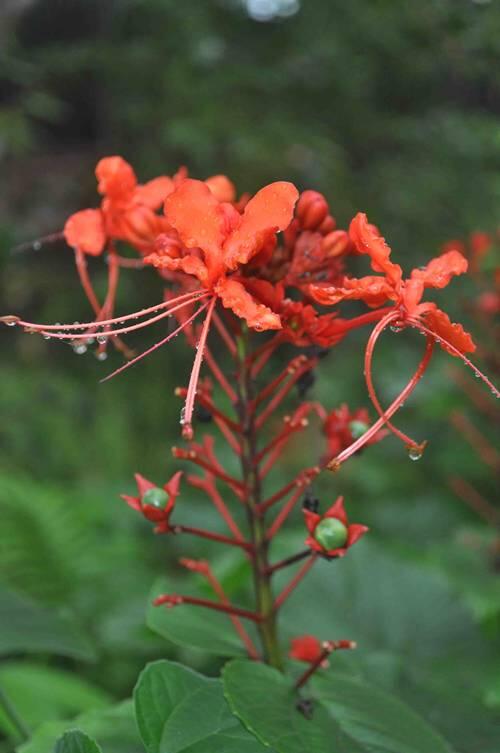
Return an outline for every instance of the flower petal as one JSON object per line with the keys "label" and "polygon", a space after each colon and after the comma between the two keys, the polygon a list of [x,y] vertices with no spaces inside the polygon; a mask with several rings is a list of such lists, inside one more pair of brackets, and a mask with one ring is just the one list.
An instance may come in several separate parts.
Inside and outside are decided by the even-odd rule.
{"label": "flower petal", "polygon": [[440,345],[446,351],[452,355],[456,355],[446,346],[446,341],[462,353],[471,353],[476,350],[476,346],[470,334],[464,330],[461,324],[451,322],[447,314],[438,308],[427,304],[426,311],[421,315],[424,325],[436,335]]}
{"label": "flower petal", "polygon": [[147,491],[151,489],[156,488],[156,485],[138,473],[134,474],[139,494],[141,498]]}
{"label": "flower petal", "polygon": [[177,257],[173,258],[165,254],[155,252],[144,257],[144,264],[150,264],[156,268],[163,269],[167,269],[171,271],[181,271],[189,275],[197,277],[201,284],[205,287],[208,283],[208,271],[206,266],[201,259],[193,255],[189,255],[182,257]]}
{"label": "flower petal", "polygon": [[357,524],[351,524],[348,528],[348,536],[347,540],[346,547],[349,547],[356,543],[369,529],[368,527],[363,525]]}
{"label": "flower petal", "polygon": [[321,518],[335,518],[342,522],[346,526],[348,525],[347,516],[345,512],[344,505],[344,500],[343,496],[339,496],[335,502],[327,511]]}
{"label": "flower petal", "polygon": [[344,300],[361,300],[371,307],[377,307],[382,305],[389,300],[394,300],[396,297],[394,289],[389,283],[385,277],[371,275],[360,278],[351,278],[345,277],[342,281],[342,287],[335,286],[314,284],[308,285],[308,292],[314,300],[323,305],[333,305]]}
{"label": "flower petal", "polygon": [[233,279],[222,278],[215,287],[215,292],[221,299],[223,306],[230,309],[239,317],[244,319],[250,327],[258,331],[281,329],[281,321],[279,316],[266,306],[257,302],[246,290],[243,284]]}
{"label": "flower petal", "polygon": [[168,176],[160,176],[144,184],[137,186],[134,195],[135,199],[140,203],[154,210],[159,209],[168,195],[174,190],[175,186],[174,181]]}
{"label": "flower petal", "polygon": [[103,250],[106,242],[106,236],[102,212],[98,209],[87,209],[78,212],[70,216],[66,222],[64,229],[64,237],[69,246],[79,249],[85,253],[96,256],[100,254]]}
{"label": "flower petal", "polygon": [[170,495],[175,497],[179,495],[180,482],[183,475],[183,471],[177,471],[167,483],[163,487],[166,492]]}
{"label": "flower petal", "polygon": [[228,177],[224,175],[215,175],[208,178],[204,181],[218,201],[228,203],[234,202],[236,198],[236,190],[234,185]]}
{"label": "flower petal", "polygon": [[264,244],[272,234],[287,227],[292,220],[294,207],[299,195],[297,189],[292,183],[280,181],[268,185],[261,189],[246,205],[239,227],[231,234],[224,245],[225,263],[228,269],[233,270],[240,264],[244,264],[261,249]]}
{"label": "flower petal", "polygon": [[124,198],[132,193],[137,185],[137,181],[135,173],[131,165],[119,156],[104,157],[98,162],[95,172],[98,182],[98,192],[112,198],[119,199]]}
{"label": "flower petal", "polygon": [[371,259],[371,266],[374,271],[384,273],[389,283],[394,287],[398,285],[402,278],[402,270],[400,266],[391,262],[390,259],[391,250],[383,237],[379,235],[377,228],[369,223],[366,214],[362,213],[358,213],[351,222],[349,230],[349,234],[358,252],[369,255]]}
{"label": "flower petal", "polygon": [[[321,519],[320,515],[312,511],[307,509],[303,509],[304,520],[306,525],[307,529],[312,536],[317,525]],[[315,540],[313,541],[320,546]],[[319,550],[322,550],[321,546]]]}
{"label": "flower petal", "polygon": [[422,269],[414,269],[411,274],[411,279],[416,280],[421,280],[425,287],[442,288],[446,287],[454,275],[459,275],[465,273],[468,267],[468,263],[465,257],[457,250],[451,250],[431,260],[427,266]]}
{"label": "flower petal", "polygon": [[166,198],[164,210],[168,221],[178,232],[183,244],[188,248],[200,248],[205,254],[205,259],[210,272],[215,278],[223,272],[223,264],[221,248],[226,235],[226,223],[224,210],[207,185],[201,181],[190,179],[186,179]]}
{"label": "flower petal", "polygon": [[142,506],[139,498],[130,496],[128,495],[120,495],[123,500],[133,509],[137,511],[142,511]]}

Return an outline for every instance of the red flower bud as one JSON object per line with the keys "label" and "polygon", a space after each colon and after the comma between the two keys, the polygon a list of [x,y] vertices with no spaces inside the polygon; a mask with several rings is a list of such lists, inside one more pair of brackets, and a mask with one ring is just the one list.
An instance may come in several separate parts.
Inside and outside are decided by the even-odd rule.
{"label": "red flower bud", "polygon": [[296,216],[300,223],[301,229],[313,230],[318,229],[329,213],[329,209],[328,204],[324,196],[319,192],[311,190],[307,190],[302,193],[298,201],[296,209]]}

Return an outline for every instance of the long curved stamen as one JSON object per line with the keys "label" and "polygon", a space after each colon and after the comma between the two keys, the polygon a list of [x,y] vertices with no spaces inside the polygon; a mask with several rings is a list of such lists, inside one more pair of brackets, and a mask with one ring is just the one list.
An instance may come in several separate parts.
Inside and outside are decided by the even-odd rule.
{"label": "long curved stamen", "polygon": [[75,256],[75,263],[80,282],[83,290],[90,304],[96,315],[98,315],[101,310],[101,305],[100,305],[88,274],[87,263],[84,253],[78,248],[74,248]]}
{"label": "long curved stamen", "polygon": [[185,405],[181,419],[181,424],[183,425],[182,434],[184,438],[189,440],[193,438],[192,419],[197,385],[207,338],[212,317],[217,298],[214,296],[208,305],[208,310],[196,348],[196,354],[189,382]]}
{"label": "long curved stamen", "polygon": [[[383,417],[384,412],[376,394],[373,382],[372,373],[372,362],[374,349],[379,337],[389,324],[399,318],[399,314],[393,310],[377,323],[372,332],[368,341],[365,352],[364,371],[368,392],[371,401],[380,417]],[[423,446],[416,442],[410,437],[393,425],[389,420],[384,423],[391,432],[407,445],[408,448],[419,448]]]}
{"label": "long curved stamen", "polygon": [[115,376],[134,365],[145,357],[161,347],[176,336],[188,325],[203,311],[208,307],[209,303],[208,301],[198,309],[184,322],[175,330],[166,337],[161,340],[145,351],[123,365],[100,381],[102,384]]}
{"label": "long curved stamen", "polygon": [[496,398],[500,398],[500,392],[486,376],[475,366],[473,362],[447,340],[426,327],[416,318],[410,318],[408,321],[429,337],[433,338],[434,341],[438,343],[443,343],[446,347],[454,355],[458,357],[473,371],[475,376],[480,379],[488,386],[492,393]]}
{"label": "long curved stamen", "polygon": [[[152,306],[133,313],[114,318],[99,321],[100,326],[119,324],[132,319],[137,319],[157,311],[162,310],[175,303],[185,300],[198,300],[210,294],[205,290],[198,290]],[[39,324],[25,321],[20,318],[8,316],[0,319],[5,323],[12,324],[29,329],[35,332],[66,331],[73,331],[84,330],[96,325],[95,321],[91,322],[79,323],[65,325],[57,324]]]}
{"label": "long curved stamen", "polygon": [[[169,309],[167,309],[157,315],[137,324],[122,328],[114,329],[107,328],[101,333],[97,333],[97,339],[122,334],[126,334],[149,326],[168,317],[176,311],[187,306],[200,299],[200,297],[193,299],[189,299]],[[89,331],[80,334],[56,333],[51,332],[50,337],[54,339],[63,340],[86,340],[89,336]],[[96,322],[95,326],[102,326],[102,322]]]}
{"label": "long curved stamen", "polygon": [[327,464],[327,469],[334,471],[339,469],[340,465],[367,443],[386,423],[399,408],[413,391],[422,377],[429,364],[432,354],[434,346],[434,338],[429,336],[426,343],[426,348],[422,359],[415,372],[405,387],[398,396],[380,418],[358,439]]}

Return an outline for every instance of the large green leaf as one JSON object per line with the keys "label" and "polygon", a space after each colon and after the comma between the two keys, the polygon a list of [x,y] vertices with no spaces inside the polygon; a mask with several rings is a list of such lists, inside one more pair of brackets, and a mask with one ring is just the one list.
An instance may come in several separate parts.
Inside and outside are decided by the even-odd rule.
{"label": "large green leaf", "polygon": [[101,749],[94,740],[79,730],[71,730],[63,734],[63,735],[57,742],[54,749],[54,753],[101,753]]}
{"label": "large green leaf", "polygon": [[298,698],[289,679],[276,670],[266,665],[239,660],[235,660],[226,665],[223,671],[224,692],[232,710],[242,721],[244,725],[266,745],[271,746],[279,753],[349,753],[359,753],[370,750],[360,746],[346,735],[325,707],[320,703],[315,703],[312,718],[307,718],[297,708]]}
{"label": "large green leaf", "polygon": [[95,660],[95,654],[92,647],[73,620],[69,616],[60,614],[53,610],[48,610],[27,597],[0,585],[0,656],[15,653],[47,653],[87,660]]}
{"label": "large green leaf", "polygon": [[[40,666],[27,662],[13,661],[0,665],[0,686],[20,716],[29,728],[33,729],[43,722],[50,719],[70,718],[76,714],[95,708],[102,708],[109,705],[111,699],[106,693],[73,673],[52,667]],[[15,731],[0,707],[0,729],[13,735]]]}
{"label": "large green leaf", "polygon": [[113,707],[84,713],[71,721],[46,722],[37,729],[30,740],[17,749],[17,753],[53,753],[56,742],[65,731],[76,728],[97,742],[105,753],[142,753],[143,747],[137,732],[132,702],[128,701]]}
{"label": "large green leaf", "polygon": [[[201,650],[208,653],[223,656],[236,656],[245,655],[245,651],[235,632],[231,622],[227,616],[207,609],[189,605],[183,605],[170,610],[164,607],[155,607],[151,605],[148,609],[147,616],[147,623],[150,628],[163,637],[179,645]],[[163,577],[155,583],[150,598],[150,603],[158,594],[172,591],[172,585]]]}
{"label": "large green leaf", "polygon": [[361,661],[373,651],[389,652],[419,663],[447,654],[475,651],[482,642],[468,612],[460,603],[444,578],[407,563],[385,551],[380,546],[364,540],[342,560],[318,563],[305,581],[291,596],[283,610],[283,627],[288,631],[292,626],[294,636],[313,631],[323,638],[343,636],[357,641],[359,647],[351,661]]}
{"label": "large green leaf", "polygon": [[224,697],[221,681],[206,678],[179,664],[162,660],[148,665],[141,674],[134,692],[137,722],[147,753],[235,753],[263,753],[263,747],[241,724],[231,712]]}
{"label": "large green leaf", "polygon": [[436,732],[417,714],[398,699],[362,681],[333,672],[315,678],[314,685],[315,692],[331,713],[333,717],[348,734],[373,753],[450,753],[451,749],[443,738]]}

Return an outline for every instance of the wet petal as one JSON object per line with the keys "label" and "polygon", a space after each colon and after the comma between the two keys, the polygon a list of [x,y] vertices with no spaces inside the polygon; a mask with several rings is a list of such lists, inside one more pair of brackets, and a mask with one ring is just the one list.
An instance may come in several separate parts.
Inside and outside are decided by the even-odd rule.
{"label": "wet petal", "polygon": [[451,250],[431,260],[427,266],[422,269],[414,269],[411,274],[411,279],[416,280],[421,280],[425,287],[442,288],[446,287],[453,276],[462,274],[466,272],[468,267],[468,263],[465,257],[457,250]]}
{"label": "wet petal", "polygon": [[224,245],[225,263],[228,269],[234,270],[240,264],[244,264],[259,251],[271,235],[277,231],[286,229],[292,220],[294,207],[299,195],[297,190],[292,183],[282,181],[270,184],[261,189],[246,205],[239,227],[231,234]]}
{"label": "wet petal", "polygon": [[106,195],[111,198],[120,199],[125,197],[133,192],[137,184],[137,180],[133,169],[129,163],[119,156],[112,156],[101,159],[98,163],[95,171],[98,182],[98,190],[102,195]]}
{"label": "wet petal", "polygon": [[236,190],[234,185],[228,177],[224,175],[215,175],[208,178],[204,181],[219,202],[231,203],[235,201],[236,197]]}
{"label": "wet petal", "polygon": [[371,275],[361,278],[344,278],[342,281],[342,286],[337,286],[314,284],[308,286],[308,292],[314,300],[323,305],[333,305],[344,300],[361,300],[371,307],[377,307],[382,305],[389,300],[395,300],[396,296],[393,286],[389,284],[385,277]]}
{"label": "wet petal", "polygon": [[102,212],[98,209],[86,209],[78,212],[70,216],[67,221],[64,228],[64,237],[69,246],[73,248],[78,248],[85,253],[97,256],[103,251],[106,241],[106,237]]}
{"label": "wet petal", "polygon": [[248,326],[258,331],[281,329],[281,321],[279,315],[275,313],[265,305],[259,303],[249,294],[241,283],[231,279],[223,278],[216,284],[215,291],[220,298],[224,307],[232,310],[238,317],[242,318],[247,322]]}
{"label": "wet petal", "polygon": [[160,209],[167,196],[174,190],[174,182],[169,176],[161,176],[141,185],[137,186],[135,193],[135,199],[140,203],[154,210]]}
{"label": "wet petal", "polygon": [[304,520],[306,525],[307,529],[312,536],[317,525],[321,521],[321,516],[313,511],[307,509],[303,509]]}
{"label": "wet petal", "polygon": [[476,346],[470,334],[464,330],[461,324],[452,322],[446,313],[434,306],[427,305],[425,311],[421,316],[423,322],[427,328],[431,330],[437,337],[442,348],[452,355],[456,355],[446,346],[445,340],[462,353],[471,353],[476,350]]}
{"label": "wet petal", "polygon": [[351,222],[349,230],[350,237],[359,253],[367,254],[370,256],[372,269],[377,272],[381,272],[385,274],[388,281],[392,286],[397,286],[400,282],[402,278],[402,271],[400,266],[391,262],[390,259],[391,250],[383,238],[378,232],[377,228],[369,223],[366,215],[362,213],[358,213]]}

